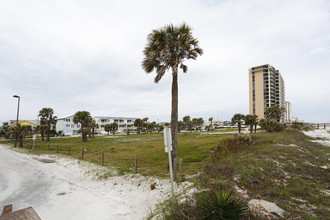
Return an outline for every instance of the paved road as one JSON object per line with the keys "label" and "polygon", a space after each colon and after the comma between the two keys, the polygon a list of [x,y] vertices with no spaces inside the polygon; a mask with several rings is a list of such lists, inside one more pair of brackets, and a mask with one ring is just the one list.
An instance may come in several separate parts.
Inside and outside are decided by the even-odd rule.
{"label": "paved road", "polygon": [[54,173],[47,170],[49,164],[33,159],[32,157],[17,153],[0,144],[0,214],[2,210],[2,207],[9,204],[13,204],[13,209],[15,210],[31,206],[33,207],[41,218],[46,220],[57,219],[112,219],[110,212],[112,211],[108,201],[88,190],[67,181]]}

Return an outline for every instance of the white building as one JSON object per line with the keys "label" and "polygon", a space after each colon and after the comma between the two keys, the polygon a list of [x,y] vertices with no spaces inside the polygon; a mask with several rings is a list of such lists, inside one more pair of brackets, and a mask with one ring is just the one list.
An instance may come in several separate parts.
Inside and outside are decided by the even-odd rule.
{"label": "white building", "polygon": [[285,104],[285,120],[287,123],[291,123],[292,121],[292,106],[290,102],[288,101],[286,101]]}
{"label": "white building", "polygon": [[136,118],[117,117],[100,116],[96,116],[93,118],[98,125],[99,127],[96,131],[96,132],[101,133],[107,133],[104,131],[104,127],[106,124],[117,123],[118,125],[118,132],[123,133],[127,131],[129,128],[129,130],[133,130],[135,129],[134,124],[134,122]]}
{"label": "white building", "polygon": [[64,135],[77,135],[78,133],[79,128],[80,130],[81,125],[80,123],[76,124],[73,121],[73,119],[74,115],[68,115],[70,116],[66,116],[58,118],[57,119],[56,128],[56,132],[62,131]]}

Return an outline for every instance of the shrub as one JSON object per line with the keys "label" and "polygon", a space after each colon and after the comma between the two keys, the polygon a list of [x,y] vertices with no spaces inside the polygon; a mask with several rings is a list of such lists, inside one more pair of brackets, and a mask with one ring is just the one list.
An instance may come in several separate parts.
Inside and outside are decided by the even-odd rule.
{"label": "shrub", "polygon": [[246,216],[248,212],[248,208],[246,203],[240,199],[233,197],[232,192],[226,192],[220,189],[208,192],[202,192],[198,201],[202,219],[240,219]]}
{"label": "shrub", "polygon": [[254,136],[247,135],[243,135],[239,134],[240,135],[235,135],[234,138],[226,138],[221,140],[216,149],[213,150],[213,158],[215,158],[227,155],[228,153],[237,152],[243,147],[250,146],[255,144],[256,140]]}
{"label": "shrub", "polygon": [[177,220],[188,219],[192,220],[211,219],[215,219],[219,220],[226,219],[230,220],[231,219],[235,220],[242,219],[247,216],[248,212],[248,207],[246,202],[241,199],[234,197],[231,191],[224,190],[217,187],[214,191],[205,191],[195,194],[190,198],[186,198],[181,202],[178,203],[175,210],[169,213],[167,208],[166,211],[168,213],[163,213],[164,219],[172,219]]}
{"label": "shrub", "polygon": [[284,130],[286,126],[285,125],[285,124],[280,123],[275,120],[265,119],[261,119],[259,124],[262,129],[268,132],[280,132]]}

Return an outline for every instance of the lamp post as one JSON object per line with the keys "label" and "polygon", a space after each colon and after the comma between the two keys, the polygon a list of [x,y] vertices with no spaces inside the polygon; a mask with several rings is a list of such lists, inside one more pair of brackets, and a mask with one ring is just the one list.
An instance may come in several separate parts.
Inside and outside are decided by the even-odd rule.
{"label": "lamp post", "polygon": [[[18,125],[19,112],[20,98],[21,97],[17,95],[13,95],[14,98],[18,98],[18,103],[17,114],[16,125],[18,129]],[[15,145],[15,149],[17,146],[17,142],[18,134],[18,130],[17,128],[16,130]]]}

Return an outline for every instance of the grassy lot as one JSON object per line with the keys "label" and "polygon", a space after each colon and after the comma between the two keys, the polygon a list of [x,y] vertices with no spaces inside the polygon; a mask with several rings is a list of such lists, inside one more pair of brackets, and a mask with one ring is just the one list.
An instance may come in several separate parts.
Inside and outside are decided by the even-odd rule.
{"label": "grassy lot", "polygon": [[[184,160],[183,171],[187,176],[201,172],[205,173],[196,178],[197,185],[203,188],[219,186],[229,188],[239,187],[243,190],[248,190],[249,198],[263,199],[275,203],[285,210],[287,218],[310,219],[327,219],[330,214],[330,201],[329,162],[330,148],[308,141],[312,139],[297,131],[288,131],[280,133],[258,133],[252,135],[252,144],[239,144],[231,147],[219,142],[229,138],[233,138],[234,134],[221,134],[217,131],[213,133],[180,133],[178,140],[178,157]],[[86,143],[81,142],[81,137],[65,138],[53,138],[50,143],[50,151],[55,152],[57,143],[60,149],[59,154],[67,154],[67,149],[70,145],[70,157],[81,158],[81,149],[86,148],[83,159],[94,163],[101,164],[101,150],[105,151],[105,166],[116,167],[120,174],[133,172],[134,167],[135,155],[138,154],[139,159],[139,166],[138,173],[145,175],[151,175],[161,177],[168,177],[167,162],[167,155],[164,151],[163,134],[147,134],[124,136],[98,136]],[[38,139],[35,150],[31,153],[47,153],[47,143],[42,144]],[[31,139],[26,142],[31,143]]]}
{"label": "grassy lot", "polygon": [[[117,168],[119,174],[130,173],[134,172],[135,157],[138,153],[138,173],[145,175],[151,175],[161,177],[168,177],[169,173],[167,169],[167,165],[168,157],[164,150],[164,146],[163,133],[154,133],[152,134],[133,134],[128,136],[124,135],[95,136],[94,138],[90,138],[88,142],[83,143],[81,137],[74,137],[52,138],[50,142],[42,142],[37,140],[34,150],[29,152],[37,154],[49,153],[56,153],[57,146],[58,144],[59,154],[68,154],[68,147],[70,147],[70,156],[81,160],[82,154],[81,152],[84,147],[84,159],[97,164],[101,164],[101,154],[104,149],[104,165]],[[211,135],[204,133],[187,132],[189,133],[179,133],[178,150],[178,158],[182,158],[184,162],[183,167],[183,172],[188,175],[197,173],[202,170],[204,163],[209,157],[209,150],[218,143],[221,138],[228,137],[232,135],[219,134]],[[25,140],[24,146],[28,148],[32,147],[32,140]],[[49,143],[49,152],[48,150]]]}

